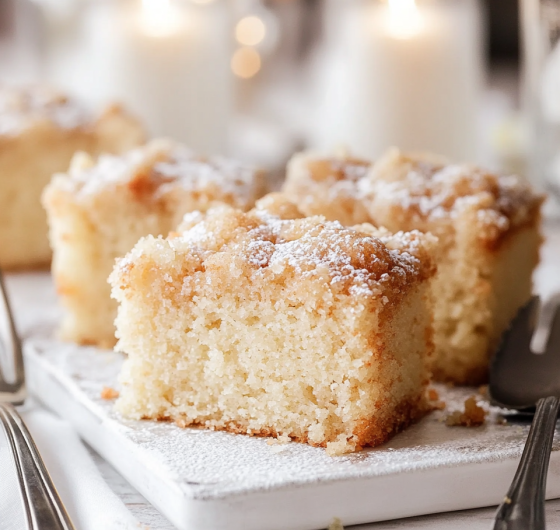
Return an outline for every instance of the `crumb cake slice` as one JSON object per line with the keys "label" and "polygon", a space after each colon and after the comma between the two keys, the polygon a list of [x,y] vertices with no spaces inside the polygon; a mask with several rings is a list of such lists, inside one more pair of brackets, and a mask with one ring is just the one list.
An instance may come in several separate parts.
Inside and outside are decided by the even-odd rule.
{"label": "crumb cake slice", "polygon": [[78,103],[63,95],[43,87],[33,87],[22,89],[8,88],[0,85],[0,266],[9,269],[27,268],[47,266],[52,258],[48,241],[46,216],[40,202],[41,192],[55,172],[66,170],[74,153],[81,150],[94,154],[102,152],[120,153],[143,142],[144,133],[138,122],[116,106],[109,107],[97,118],[90,117]]}
{"label": "crumb cake slice", "polygon": [[453,164],[437,156],[425,154],[409,155],[393,149],[375,163],[351,158],[345,155],[328,157],[307,153],[297,154],[290,163],[284,190],[307,216],[319,214],[347,225],[364,222],[386,227],[392,231],[416,229],[436,235],[439,241],[438,273],[434,281],[435,311],[434,319],[436,354],[434,358],[433,373],[435,379],[460,384],[478,384],[486,381],[489,358],[496,348],[501,335],[518,310],[531,296],[533,270],[537,264],[540,242],[540,207],[543,199],[517,177],[498,175],[470,165]]}
{"label": "crumb cake slice", "polygon": [[183,225],[166,239],[144,237],[125,258],[119,261],[110,279],[119,307],[117,321],[118,348],[128,354],[121,376],[122,389],[116,408],[127,417],[176,421],[181,426],[198,425],[210,428],[261,436],[285,437],[327,448],[328,453],[339,454],[382,443],[427,411],[425,392],[429,377],[427,363],[433,349],[429,287],[434,270],[432,255],[434,237],[416,232],[394,235],[366,224],[353,230],[321,217],[301,218],[300,212],[280,195],[268,195],[248,214],[226,206],[187,216]]}
{"label": "crumb cake slice", "polygon": [[56,175],[44,191],[43,202],[48,214],[51,243],[54,252],[52,269],[60,300],[65,312],[61,333],[62,338],[76,342],[112,346],[115,342],[116,301],[111,300],[107,279],[114,265],[115,258],[125,255],[143,235],[166,235],[181,222],[183,215],[194,210],[204,211],[221,201],[244,210],[251,208],[263,192],[264,178],[262,172],[221,157],[207,159],[193,155],[188,149],[171,141],[155,140],[145,146],[132,150],[121,156],[103,155],[96,161],[84,154],[75,157],[68,173]]}

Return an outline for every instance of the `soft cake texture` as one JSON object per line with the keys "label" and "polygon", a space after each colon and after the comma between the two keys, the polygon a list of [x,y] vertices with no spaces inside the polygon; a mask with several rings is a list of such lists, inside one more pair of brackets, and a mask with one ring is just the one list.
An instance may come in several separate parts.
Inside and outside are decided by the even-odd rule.
{"label": "soft cake texture", "polygon": [[542,197],[534,193],[529,186],[516,177],[495,174],[473,166],[454,164],[434,155],[422,154],[404,154],[393,148],[376,163],[352,158],[344,154],[330,157],[309,153],[297,154],[290,163],[284,190],[306,215],[320,214],[346,225],[364,222],[386,227],[392,231],[416,229],[436,235],[439,240],[438,274],[434,281],[435,313],[435,354],[433,368],[434,379],[461,384],[479,384],[487,379],[488,361],[497,346],[501,335],[519,308],[529,300],[532,288],[531,275],[537,263],[541,237],[539,232]]}
{"label": "soft cake texture", "polygon": [[173,420],[182,426],[195,425],[253,435],[282,437],[325,447],[332,455],[382,443],[427,411],[425,392],[429,377],[427,366],[433,348],[429,282],[435,271],[432,254],[435,238],[415,232],[394,234],[365,225],[354,230],[319,217],[300,219],[301,213],[280,195],[268,195],[249,213],[225,207],[188,215],[179,230],[166,239],[144,237],[125,258],[119,261],[110,279],[119,307],[117,322],[118,349],[128,354],[121,377],[122,388],[116,408],[127,417]]}
{"label": "soft cake texture", "polygon": [[40,203],[41,192],[55,172],[66,170],[74,153],[79,150],[94,154],[102,152],[119,153],[143,142],[144,133],[138,122],[126,114],[118,106],[111,106],[95,119],[90,118],[76,102],[60,94],[41,87],[17,89],[0,86],[0,266],[9,269],[27,268],[47,266],[52,258],[48,241],[46,215]]}
{"label": "soft cake texture", "polygon": [[60,332],[62,338],[76,342],[112,346],[115,342],[116,301],[111,300],[107,279],[114,265],[114,259],[127,253],[141,237],[149,234],[164,235],[177,226],[185,213],[195,210],[204,211],[221,201],[245,210],[251,208],[257,198],[261,196],[264,177],[261,172],[224,158],[203,159],[195,156],[186,148],[173,142],[156,139],[145,146],[128,152],[121,156],[103,155],[96,161],[82,154],[76,156],[68,173],[55,176],[44,192],[43,202],[48,214],[51,244],[54,252],[52,271],[65,315]]}

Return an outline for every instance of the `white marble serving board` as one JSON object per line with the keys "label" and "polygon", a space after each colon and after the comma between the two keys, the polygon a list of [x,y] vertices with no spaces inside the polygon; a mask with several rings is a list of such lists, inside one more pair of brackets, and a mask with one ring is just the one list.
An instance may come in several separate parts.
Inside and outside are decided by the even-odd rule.
{"label": "white marble serving board", "polygon": [[[324,450],[301,444],[269,445],[266,439],[191,428],[182,429],[171,423],[125,420],[113,411],[112,402],[101,399],[102,386],[119,387],[116,380],[123,357],[117,353],[41,339],[29,342],[26,347],[26,367],[29,377],[29,388],[43,403],[73,423],[80,435],[171,521],[179,528],[186,530],[313,530],[327,527],[336,516],[346,525],[492,505],[500,502],[514,474],[528,430],[527,424],[498,424],[499,410],[491,409],[486,426],[476,428],[448,427],[441,421],[450,410],[457,409],[474,390],[437,388],[449,407],[447,411],[433,413],[383,446],[340,457],[328,457]],[[548,481],[547,498],[560,498],[560,439],[555,438]]]}

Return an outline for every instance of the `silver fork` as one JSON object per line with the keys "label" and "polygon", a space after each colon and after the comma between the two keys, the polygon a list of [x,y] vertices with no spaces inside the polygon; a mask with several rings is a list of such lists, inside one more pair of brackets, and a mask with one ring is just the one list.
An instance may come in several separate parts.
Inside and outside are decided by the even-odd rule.
{"label": "silver fork", "polygon": [[23,403],[26,396],[25,375],[21,343],[17,333],[2,274],[0,269],[0,301],[7,319],[9,340],[15,371],[15,381],[10,383],[5,379],[0,365],[0,423],[3,424],[14,459],[28,530],[74,530],[74,527],[55,488],[34,442],[15,406]]}

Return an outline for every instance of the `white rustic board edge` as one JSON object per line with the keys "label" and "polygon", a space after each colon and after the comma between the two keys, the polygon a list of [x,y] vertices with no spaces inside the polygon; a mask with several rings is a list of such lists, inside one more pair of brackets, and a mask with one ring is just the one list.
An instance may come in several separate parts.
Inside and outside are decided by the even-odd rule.
{"label": "white rustic board edge", "polygon": [[[339,459],[326,457],[323,450],[292,443],[285,448],[266,445],[266,440],[231,434],[179,428],[172,424],[125,421],[112,411],[111,405],[98,397],[103,385],[116,386],[116,374],[122,360],[118,354],[49,341],[37,341],[26,344],[26,366],[30,391],[49,408],[72,423],[83,439],[119,471],[137,490],[181,530],[313,530],[327,527],[335,516],[348,525],[494,505],[501,501],[514,474],[527,432],[527,427],[490,425],[478,429],[446,428],[432,415],[379,448]],[[547,499],[560,497],[560,445],[555,437],[547,487]],[[456,390],[445,396],[448,401],[465,399],[465,391]],[[212,455],[231,454],[231,463]],[[216,480],[220,472],[224,472],[224,481]],[[204,482],[205,473],[215,478]],[[246,473],[254,465],[254,476]],[[407,455],[413,455],[408,466]],[[195,465],[201,461],[202,470]]]}

